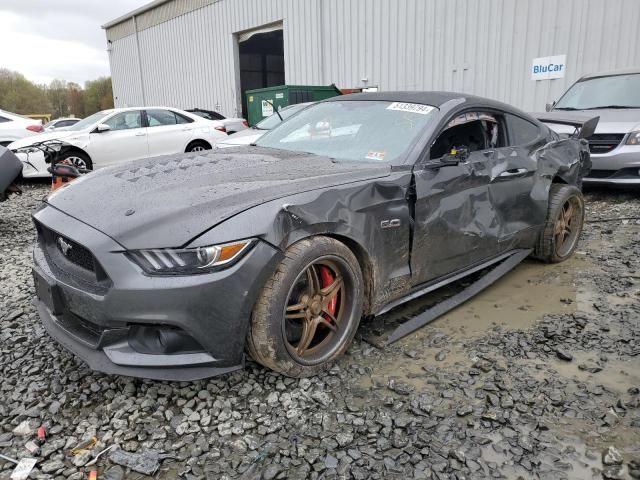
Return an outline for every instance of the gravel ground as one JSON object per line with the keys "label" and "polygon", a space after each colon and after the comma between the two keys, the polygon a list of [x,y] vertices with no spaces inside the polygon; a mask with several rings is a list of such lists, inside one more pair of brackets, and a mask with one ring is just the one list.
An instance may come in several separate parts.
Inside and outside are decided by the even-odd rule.
{"label": "gravel ground", "polygon": [[[113,444],[128,452],[160,451],[168,455],[154,478],[216,479],[331,478],[433,478],[437,479],[504,478],[640,478],[640,219],[640,203],[640,193],[598,190],[587,193],[588,222],[576,256],[561,265],[543,265],[529,260],[474,299],[395,345],[379,350],[371,338],[390,331],[397,321],[417,314],[439,297],[423,298],[363,326],[349,352],[327,376],[296,380],[274,374],[249,361],[245,370],[220,378],[190,383],[157,382],[96,374],[48,338],[31,304],[30,248],[35,234],[28,216],[47,186],[29,184],[23,196],[0,205],[0,452],[14,457],[30,456],[24,445],[42,423],[50,432],[31,478],[86,478],[91,454]],[[100,478],[148,478],[119,468],[109,458],[98,461]],[[94,435],[98,440],[93,450],[70,456],[70,449]],[[9,478],[12,464],[0,461],[0,479]]]}

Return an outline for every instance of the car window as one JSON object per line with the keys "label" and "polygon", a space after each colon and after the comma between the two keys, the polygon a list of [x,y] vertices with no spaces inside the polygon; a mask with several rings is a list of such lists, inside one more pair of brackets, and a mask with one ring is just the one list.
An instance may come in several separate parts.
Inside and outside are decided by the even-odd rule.
{"label": "car window", "polygon": [[181,113],[173,112],[176,117],[176,120],[178,124],[179,124],[191,123],[195,121],[193,119],[180,114]]}
{"label": "car window", "polygon": [[11,120],[7,118],[0,116],[0,123],[10,122]]}
{"label": "car window", "polygon": [[431,148],[430,159],[438,159],[450,153],[454,150],[466,150],[470,153],[476,151],[498,148],[505,146],[504,126],[502,117],[487,112],[466,112],[450,120],[444,130],[438,136]]}
{"label": "car window", "polygon": [[189,123],[194,120],[190,119],[169,110],[156,109],[152,110],[147,110],[146,113],[147,113],[148,125],[150,127],[172,125],[187,123]]}
{"label": "car window", "polygon": [[509,146],[515,146],[528,144],[537,140],[540,136],[540,130],[538,126],[518,116],[506,114],[509,133]]}
{"label": "car window", "polygon": [[105,121],[103,123],[109,126],[113,130],[123,130],[130,129],[141,128],[142,124],[141,113],[140,111],[125,111],[117,114]]}
{"label": "car window", "polygon": [[66,120],[64,121],[59,122],[56,124],[56,128],[60,127],[64,127],[72,125],[76,123],[76,120]]}
{"label": "car window", "polygon": [[585,79],[576,83],[563,95],[554,108],[560,110],[575,110],[605,108],[640,108],[640,74],[625,74]]}

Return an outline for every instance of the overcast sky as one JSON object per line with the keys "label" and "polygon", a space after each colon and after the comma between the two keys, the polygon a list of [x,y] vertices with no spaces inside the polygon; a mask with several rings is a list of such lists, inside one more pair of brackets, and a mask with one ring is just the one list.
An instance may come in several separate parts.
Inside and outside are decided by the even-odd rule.
{"label": "overcast sky", "polygon": [[85,81],[110,74],[109,69],[105,32],[99,26],[149,2],[151,0],[0,0],[0,68],[6,68],[20,72],[30,80],[39,83],[48,83],[55,78],[76,82],[83,85]]}

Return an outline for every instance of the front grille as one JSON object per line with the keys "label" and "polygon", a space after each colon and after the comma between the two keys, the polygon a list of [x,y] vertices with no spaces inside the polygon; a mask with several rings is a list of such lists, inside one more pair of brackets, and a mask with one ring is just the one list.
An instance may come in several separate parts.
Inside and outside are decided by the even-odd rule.
{"label": "front grille", "polygon": [[594,134],[589,138],[589,142],[590,152],[593,154],[602,154],[610,152],[618,146],[624,137],[624,134]]}
{"label": "front grille", "polygon": [[37,228],[39,236],[43,242],[49,253],[53,253],[52,250],[67,261],[84,269],[90,272],[95,273],[96,268],[95,259],[88,249],[74,241],[49,229],[41,224],[37,224]]}

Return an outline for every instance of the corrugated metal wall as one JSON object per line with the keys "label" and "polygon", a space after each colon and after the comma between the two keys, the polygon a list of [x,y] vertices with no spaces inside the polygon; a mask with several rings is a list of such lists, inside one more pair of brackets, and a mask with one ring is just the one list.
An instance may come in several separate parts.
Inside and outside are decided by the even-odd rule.
{"label": "corrugated metal wall", "polygon": [[[423,90],[438,89],[468,92],[508,102],[526,110],[542,110],[546,102],[556,99],[576,79],[585,73],[640,65],[640,0],[221,0],[160,23],[152,21],[157,15],[152,10],[137,17],[139,42],[146,103],[185,107],[198,106],[218,109],[230,116],[239,111],[236,71],[235,33],[279,21],[283,21],[286,82],[290,84],[335,84],[343,88],[375,86],[382,90]],[[129,25],[118,24],[108,29],[107,36],[112,39],[111,66],[117,106],[142,104],[135,36]],[[530,69],[533,58],[558,54],[567,54],[567,75],[564,79],[531,81]]]}

